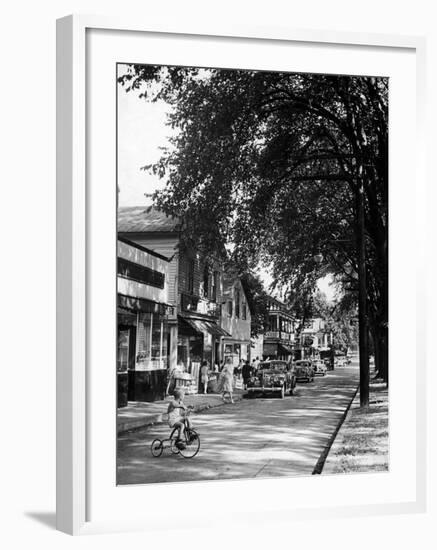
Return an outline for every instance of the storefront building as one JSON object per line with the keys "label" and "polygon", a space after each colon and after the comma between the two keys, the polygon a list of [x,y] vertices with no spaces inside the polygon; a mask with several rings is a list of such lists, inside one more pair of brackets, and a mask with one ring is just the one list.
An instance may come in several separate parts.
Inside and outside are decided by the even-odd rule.
{"label": "storefront building", "polygon": [[167,216],[162,212],[153,207],[119,207],[118,223],[119,235],[169,259],[168,266],[168,292],[167,303],[173,307],[173,314],[169,314],[167,320],[169,339],[169,370],[182,372],[187,381],[186,389],[191,393],[197,392],[200,367],[203,360],[207,360],[213,370],[215,364],[220,362],[222,357],[222,338],[230,335],[220,327],[220,318],[223,287],[223,262],[219,260],[207,263],[196,251],[183,248],[180,241],[180,226],[178,220]]}
{"label": "storefront building", "polygon": [[117,312],[118,334],[117,357],[118,407],[126,406],[128,401],[152,401],[164,398],[169,364],[170,337],[168,321],[174,310],[167,302],[168,282],[168,258],[124,239],[118,239],[117,284]]}
{"label": "storefront building", "polygon": [[208,361],[211,370],[218,370],[224,359],[230,357],[235,365],[250,358],[250,335],[251,315],[239,277],[224,274],[224,260],[219,258],[206,262],[196,250],[191,250],[181,246],[179,220],[167,216],[154,207],[123,207],[119,209],[118,226],[120,236],[169,259],[168,264],[168,294],[164,302],[173,307],[173,314],[167,314],[167,330],[169,334],[168,352],[169,372],[183,373],[186,380],[186,390],[190,393],[195,393],[198,389],[202,361]]}
{"label": "storefront building", "polygon": [[191,382],[190,391],[194,393],[198,391],[201,363],[207,361],[212,371],[221,362],[222,339],[230,335],[220,326],[221,305],[223,290],[223,274],[220,261],[209,263],[203,262],[199,255],[193,252],[185,251],[179,260],[178,333],[178,343],[177,354],[178,368],[191,375]]}

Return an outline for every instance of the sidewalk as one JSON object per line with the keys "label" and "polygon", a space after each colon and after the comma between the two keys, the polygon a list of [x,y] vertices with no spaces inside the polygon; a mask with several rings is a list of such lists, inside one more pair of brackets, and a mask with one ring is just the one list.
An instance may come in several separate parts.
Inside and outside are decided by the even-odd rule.
{"label": "sidewalk", "polygon": [[[124,407],[117,410],[117,433],[119,434],[126,431],[133,430],[167,421],[167,411],[168,403],[173,398],[169,397],[164,400],[152,402],[129,402],[127,407]],[[194,412],[197,413],[207,409],[225,405],[223,402],[221,394],[196,394],[194,395],[186,395],[184,399],[185,404],[194,406]],[[236,389],[233,395],[234,403],[241,400],[244,392]]]}
{"label": "sidewalk", "polygon": [[326,474],[349,473],[388,471],[389,451],[388,410],[388,390],[382,380],[372,380],[370,384],[370,402],[368,411],[360,409],[360,395],[358,391],[330,450],[321,473]]}

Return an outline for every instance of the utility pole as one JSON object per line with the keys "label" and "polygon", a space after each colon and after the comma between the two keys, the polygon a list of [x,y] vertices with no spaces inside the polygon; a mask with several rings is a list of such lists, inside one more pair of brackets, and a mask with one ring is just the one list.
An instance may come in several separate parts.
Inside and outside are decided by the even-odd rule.
{"label": "utility pole", "polygon": [[359,327],[359,351],[360,373],[360,407],[369,407],[369,337],[368,322],[367,299],[366,264],[365,235],[364,189],[364,181],[360,178],[357,196],[357,220],[356,229],[358,260],[359,309],[358,307]]}

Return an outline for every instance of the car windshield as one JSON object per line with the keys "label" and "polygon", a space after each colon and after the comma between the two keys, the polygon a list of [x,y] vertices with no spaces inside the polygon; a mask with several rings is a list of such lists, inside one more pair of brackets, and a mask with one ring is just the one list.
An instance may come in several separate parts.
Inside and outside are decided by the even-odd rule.
{"label": "car windshield", "polygon": [[282,371],[286,370],[286,365],[285,363],[277,362],[270,362],[266,363],[262,363],[259,367],[263,370],[271,370]]}

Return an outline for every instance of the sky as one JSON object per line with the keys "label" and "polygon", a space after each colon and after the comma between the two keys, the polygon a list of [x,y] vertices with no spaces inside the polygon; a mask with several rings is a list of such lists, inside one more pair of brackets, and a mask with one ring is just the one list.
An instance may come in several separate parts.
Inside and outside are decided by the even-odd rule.
{"label": "sky", "polygon": [[[164,182],[157,177],[140,169],[144,166],[154,163],[161,157],[161,148],[169,145],[168,138],[173,131],[165,124],[168,107],[164,102],[152,103],[138,97],[138,91],[126,93],[123,87],[119,84],[118,93],[118,180],[119,194],[118,198],[120,206],[137,206],[150,204],[150,200],[144,195],[151,193],[157,189],[162,188]],[[335,293],[335,287],[331,285],[332,279],[329,275],[317,281],[319,289],[326,294],[328,300],[333,300]],[[267,270],[260,268],[260,275],[267,289],[272,279]],[[119,64],[119,75],[124,72],[123,66]],[[280,297],[280,293],[276,292],[276,296]]]}
{"label": "sky", "polygon": [[[144,193],[150,193],[163,186],[162,181],[157,177],[142,171],[141,167],[156,162],[161,155],[160,147],[165,147],[168,143],[168,137],[172,131],[165,124],[168,107],[164,102],[152,103],[139,98],[137,92],[130,92],[126,93],[123,87],[119,84],[118,93],[118,172],[119,202],[120,206],[136,206],[148,203]],[[123,71],[119,67],[119,73]]]}

